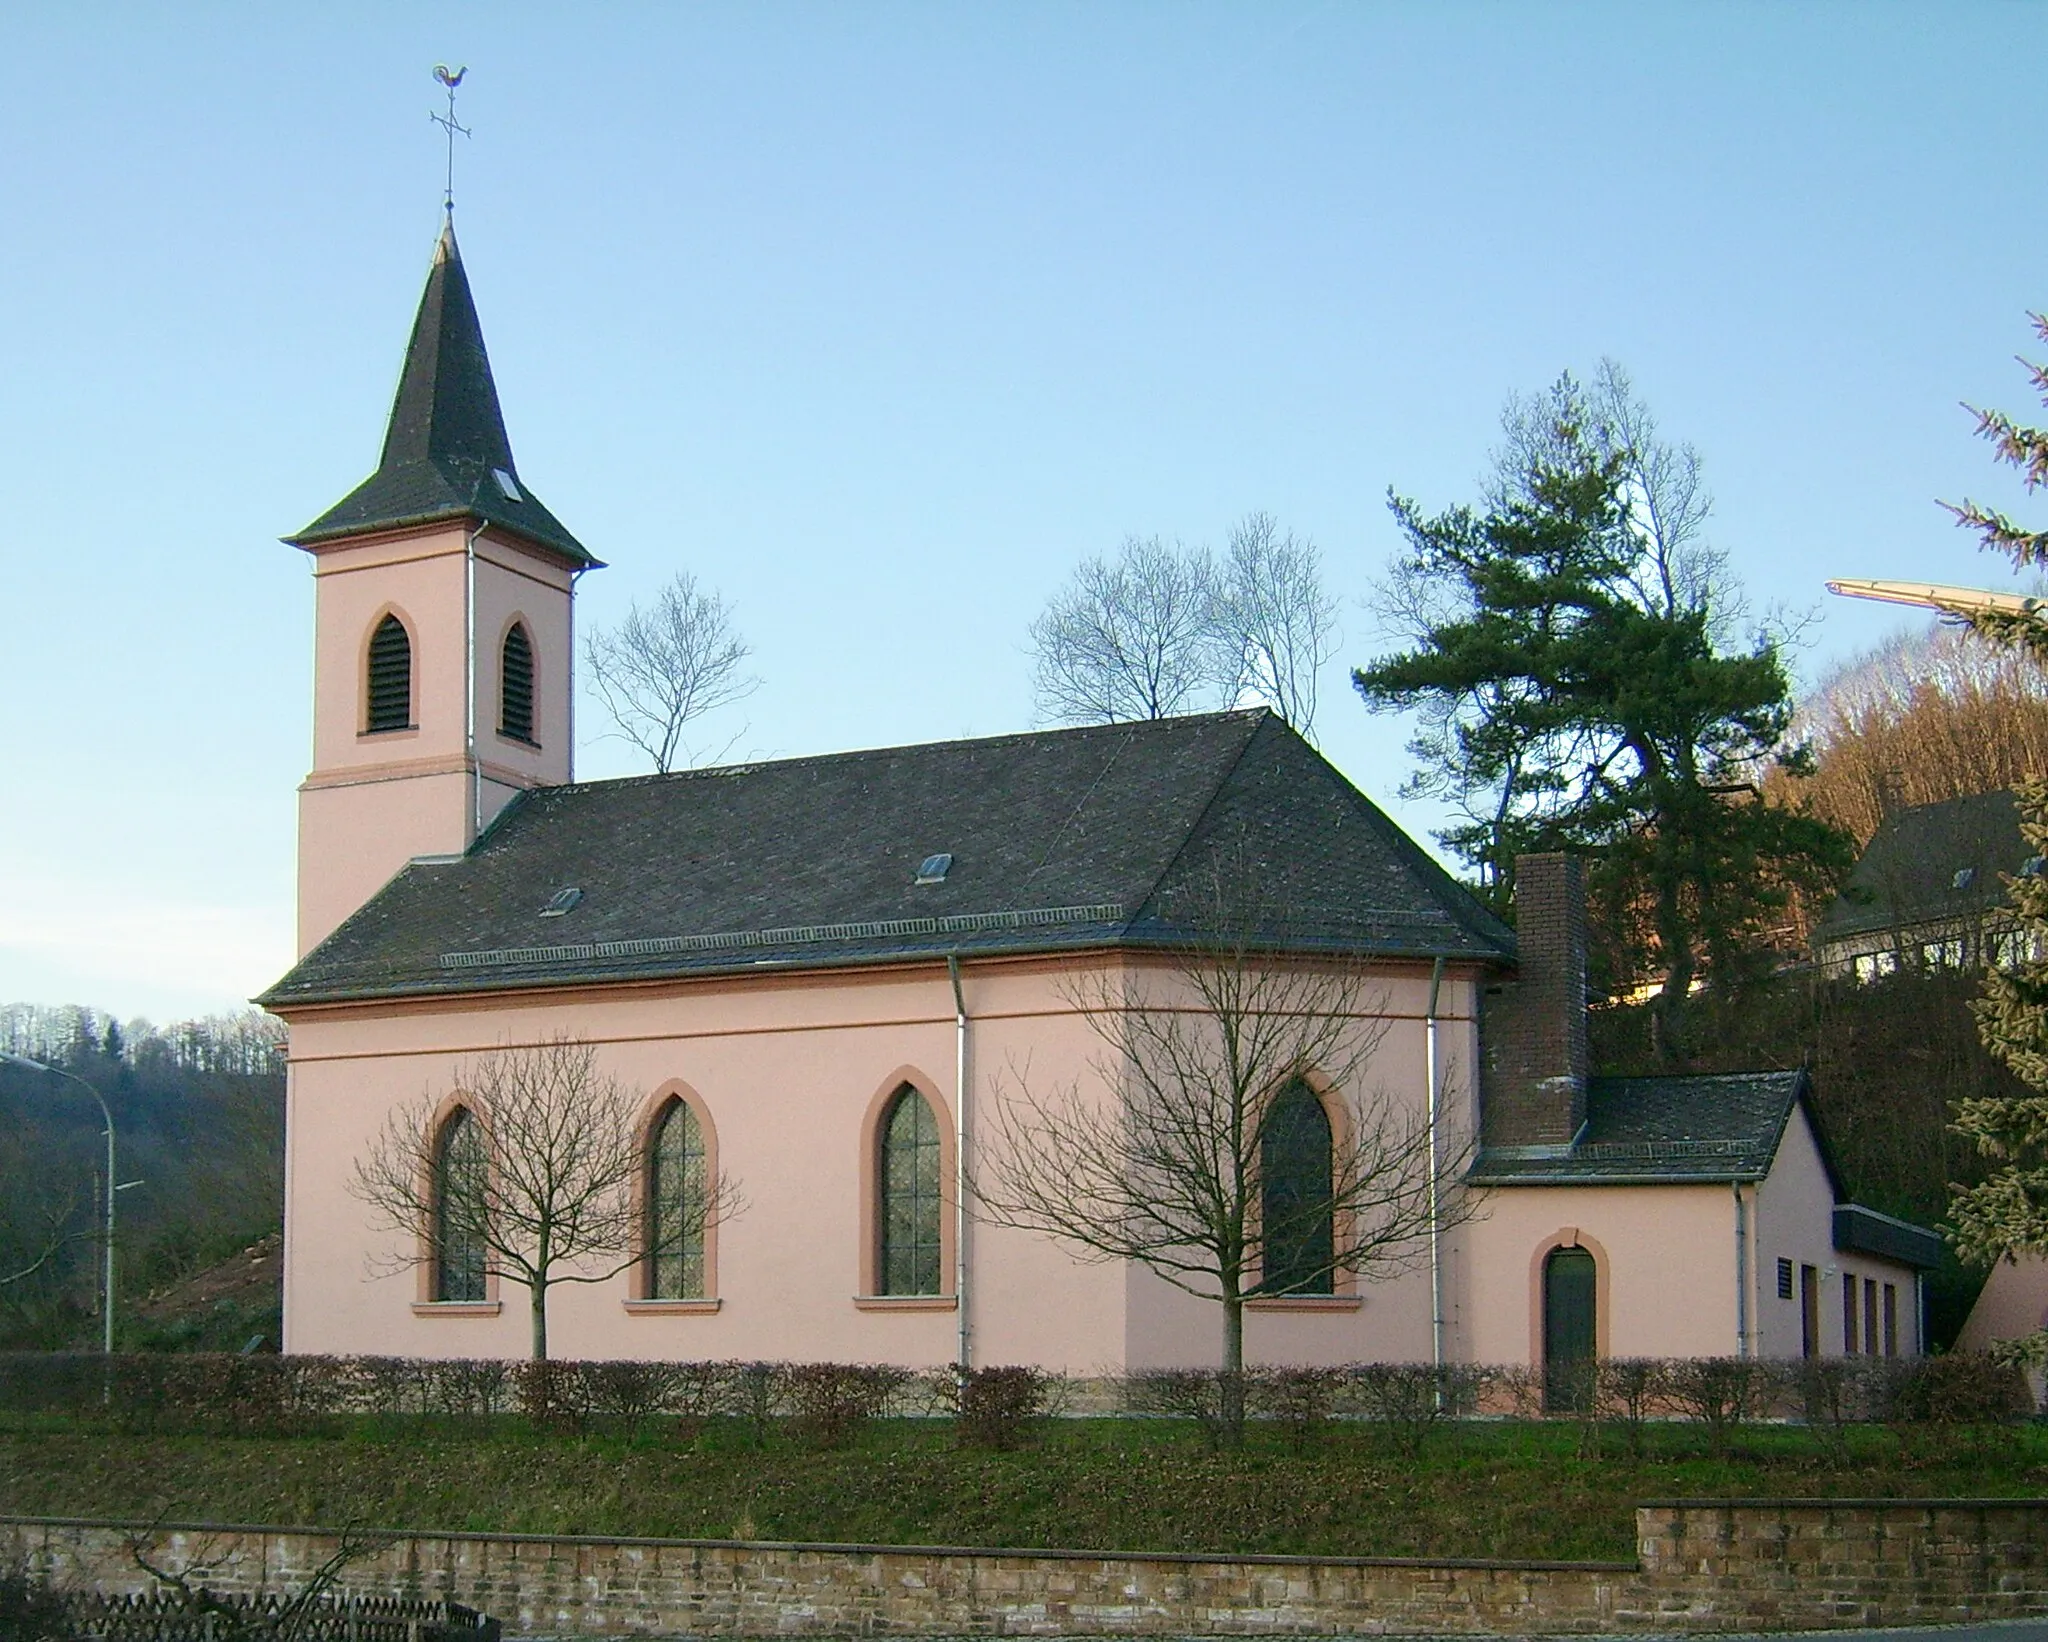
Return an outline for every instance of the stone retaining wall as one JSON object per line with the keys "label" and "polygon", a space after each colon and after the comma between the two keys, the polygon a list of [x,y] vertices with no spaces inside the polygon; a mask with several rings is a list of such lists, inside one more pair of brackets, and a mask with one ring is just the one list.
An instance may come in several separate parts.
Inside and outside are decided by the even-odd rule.
{"label": "stone retaining wall", "polygon": [[[1698,1501],[1649,1504],[1638,1511],[1639,1561],[1623,1563],[1437,1559],[1196,1556],[393,1532],[364,1534],[340,1588],[457,1600],[501,1619],[509,1637],[821,1635],[1196,1635],[1418,1633],[1698,1632],[1944,1622],[2048,1614],[2048,1501]],[[320,1531],[225,1525],[144,1525],[0,1517],[0,1560],[114,1592],[150,1587],[130,1548],[146,1542],[148,1559],[225,1592],[296,1589],[338,1550],[337,1536]]]}

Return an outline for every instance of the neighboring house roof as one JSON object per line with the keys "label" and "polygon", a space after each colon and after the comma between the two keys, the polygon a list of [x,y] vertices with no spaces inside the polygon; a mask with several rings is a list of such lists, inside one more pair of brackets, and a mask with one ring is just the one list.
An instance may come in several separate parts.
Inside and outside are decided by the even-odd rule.
{"label": "neighboring house roof", "polygon": [[[462,858],[411,864],[262,997],[271,1006],[791,967],[808,968],[960,953],[1026,953],[1100,946],[1174,946],[1213,926],[1218,886],[1256,896],[1254,942],[1262,949],[1511,962],[1514,936],[1284,722],[1262,709],[841,754],[539,789],[517,798]],[[942,883],[913,883],[921,859],[944,852],[954,857]],[[553,896],[582,891],[571,911],[542,916]]]}
{"label": "neighboring house roof", "polygon": [[2005,904],[2008,895],[2000,876],[2019,874],[2032,852],[2022,837],[2013,793],[1997,791],[1899,810],[1886,817],[1865,848],[1844,890],[1822,918],[1815,938],[1823,948],[1866,935],[1962,918],[1976,918]]}
{"label": "neighboring house roof", "polygon": [[461,519],[485,522],[556,553],[577,568],[597,568],[600,564],[527,488],[516,472],[478,317],[450,223],[443,232],[416,318],[377,470],[344,499],[287,541],[302,548],[369,532]]}
{"label": "neighboring house roof", "polygon": [[[1791,1071],[1651,1077],[1595,1077],[1588,1082],[1586,1126],[1569,1146],[1488,1147],[1479,1154],[1470,1176],[1475,1182],[1496,1185],[1717,1183],[1760,1180],[1769,1172],[1792,1112],[1806,1097],[1806,1073]],[[1812,1128],[1832,1181],[1836,1173],[1817,1125]]]}

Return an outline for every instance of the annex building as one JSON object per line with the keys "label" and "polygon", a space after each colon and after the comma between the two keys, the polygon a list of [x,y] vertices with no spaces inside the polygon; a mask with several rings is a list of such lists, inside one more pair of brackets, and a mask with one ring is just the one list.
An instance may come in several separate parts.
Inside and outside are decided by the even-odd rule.
{"label": "annex building", "polygon": [[[742,1184],[745,1210],[699,1233],[683,1259],[645,1260],[607,1281],[553,1291],[551,1349],[559,1356],[1028,1363],[1080,1373],[1216,1362],[1219,1310],[1130,1261],[1086,1261],[1047,1235],[991,1223],[964,1191],[991,1103],[1022,1068],[1113,1109],[1123,1094],[1077,999],[1082,983],[1151,974],[1206,937],[1203,889],[1226,863],[1277,913],[1256,928],[1261,962],[1365,965],[1373,981],[1364,1079],[1397,1110],[1432,1118],[1475,1209],[1391,1276],[1326,1269],[1268,1274],[1248,1305],[1248,1361],[1452,1360],[1541,1363],[1600,1356],[1920,1351],[1919,1271],[1934,1261],[1933,1236],[1847,1203],[1797,1074],[1611,1080],[1588,1076],[1583,887],[1574,861],[1533,857],[1522,874],[1519,940],[1283,721],[1260,710],[863,751],[602,782],[573,780],[570,711],[576,581],[600,562],[541,502],[515,463],[453,227],[437,246],[376,472],[290,541],[314,570],[314,765],[300,789],[299,962],[259,1000],[290,1024],[284,1344],[288,1351],[514,1358],[528,1349],[524,1291],[448,1249],[395,1250],[348,1182],[393,1109],[433,1092],[436,1160],[488,1150],[488,1118],[465,1098],[459,1070],[480,1054],[574,1037],[641,1095],[646,1168],[710,1167]],[[1270,1098],[1291,1103],[1286,1151],[1266,1153],[1268,1203],[1320,1201],[1356,1095],[1303,1065]]]}

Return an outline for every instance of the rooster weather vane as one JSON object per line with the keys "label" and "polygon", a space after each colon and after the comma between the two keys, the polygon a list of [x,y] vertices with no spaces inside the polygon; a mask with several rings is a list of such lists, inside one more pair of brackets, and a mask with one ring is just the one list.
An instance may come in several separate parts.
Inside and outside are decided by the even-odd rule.
{"label": "rooster weather vane", "polygon": [[444,196],[444,211],[452,221],[453,203],[453,159],[455,135],[471,136],[471,131],[457,121],[455,107],[457,90],[467,72],[466,65],[451,71],[446,65],[435,65],[432,76],[446,89],[447,99],[446,114],[430,111],[430,120],[444,128],[447,146],[446,177]]}

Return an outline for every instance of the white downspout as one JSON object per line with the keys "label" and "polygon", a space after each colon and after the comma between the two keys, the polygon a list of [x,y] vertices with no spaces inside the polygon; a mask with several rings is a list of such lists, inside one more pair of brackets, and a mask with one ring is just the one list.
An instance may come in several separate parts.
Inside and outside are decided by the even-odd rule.
{"label": "white downspout", "polygon": [[581,575],[586,573],[588,566],[571,570],[567,622],[567,655],[564,675],[567,745],[565,751],[565,780],[574,783],[576,693],[574,665],[575,645],[575,597]]}
{"label": "white downspout", "polygon": [[1427,1201],[1432,1308],[1432,1363],[1439,1370],[1444,1364],[1445,1315],[1441,1255],[1441,1234],[1439,1208],[1440,1143],[1439,1138],[1439,996],[1446,961],[1440,955],[1433,963],[1426,1017],[1426,1047],[1428,1162],[1429,1173]]}
{"label": "white downspout", "polygon": [[955,1291],[957,1326],[956,1371],[963,1379],[971,1370],[968,1249],[969,1219],[967,1206],[969,1121],[968,1054],[969,1048],[968,1021],[958,955],[949,953],[947,963],[955,1004],[956,1048],[955,1207],[954,1223]]}
{"label": "white downspout", "polygon": [[465,742],[467,773],[472,793],[471,829],[465,844],[473,843],[482,830],[481,809],[481,776],[479,764],[476,695],[477,671],[475,649],[476,626],[475,603],[475,543],[486,527],[480,522],[475,529],[466,533],[464,598],[466,638],[465,653]]}
{"label": "white downspout", "polygon": [[1750,1300],[1748,1276],[1749,1252],[1749,1234],[1747,1210],[1740,1181],[1732,1183],[1735,1213],[1735,1259],[1736,1285],[1737,1357],[1751,1356]]}

